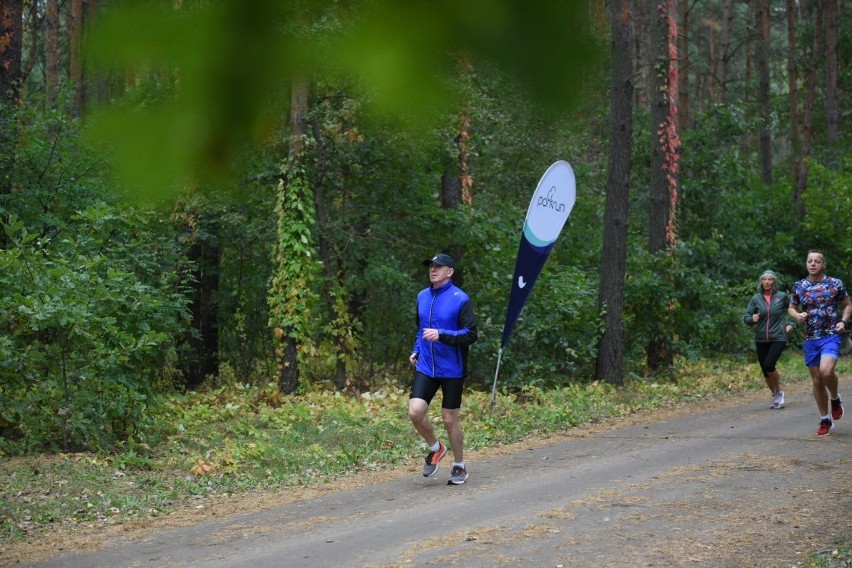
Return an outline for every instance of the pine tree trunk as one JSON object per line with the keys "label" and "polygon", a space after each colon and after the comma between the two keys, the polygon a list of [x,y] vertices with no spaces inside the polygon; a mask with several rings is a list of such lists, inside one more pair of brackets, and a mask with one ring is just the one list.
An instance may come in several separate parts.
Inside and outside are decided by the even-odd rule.
{"label": "pine tree trunk", "polygon": [[[676,8],[675,0],[661,0],[657,6],[657,16],[652,24],[652,47],[655,51],[654,82],[652,105],[651,109],[652,127],[651,146],[652,144],[649,219],[649,251],[655,255],[673,247],[676,241],[675,218],[678,197],[679,157],[678,110],[678,65]],[[673,354],[669,338],[662,331],[650,340],[646,351],[648,367],[653,370],[673,365]]]}
{"label": "pine tree trunk", "polygon": [[45,27],[45,90],[47,109],[55,109],[58,95],[59,81],[59,49],[58,45],[59,21],[59,0],[47,0],[46,8]]}
{"label": "pine tree trunk", "polygon": [[[827,142],[830,148],[835,147],[839,139],[838,77],[838,56],[837,52],[838,36],[838,0],[826,0],[824,17],[825,35],[825,79],[826,119]],[[833,158],[832,165],[839,166]]]}
{"label": "pine tree trunk", "polygon": [[787,0],[786,10],[788,45],[787,62],[788,88],[788,106],[789,110],[792,178],[795,185],[800,177],[801,153],[800,120],[798,98],[798,67],[797,63],[798,53],[797,30],[798,19],[797,14],[797,0]]}
{"label": "pine tree trunk", "polygon": [[[276,336],[279,346],[276,351],[279,357],[278,366],[279,373],[278,380],[279,391],[284,394],[293,394],[300,385],[300,374],[297,355],[298,351],[298,345],[292,329],[281,327],[276,327]],[[306,117],[308,109],[309,82],[305,77],[298,76],[293,79],[291,90],[291,105],[290,116],[291,134],[289,144],[289,154],[292,160],[298,160],[304,149],[304,137],[307,127]],[[280,291],[270,289],[270,294],[274,297],[278,295]],[[286,181],[279,191],[288,191]]]}
{"label": "pine tree trunk", "polygon": [[10,106],[17,106],[22,75],[23,0],[0,0],[0,100]]}
{"label": "pine tree trunk", "polygon": [[71,0],[67,24],[69,39],[69,80],[73,90],[70,108],[71,116],[78,118],[82,115],[86,94],[86,87],[84,82],[82,45],[85,8],[85,0]]}
{"label": "pine tree trunk", "polygon": [[[17,129],[15,110],[19,104],[19,93],[22,75],[23,0],[0,0],[0,196],[10,193],[12,185],[11,174],[14,168],[14,159],[17,142]],[[0,246],[5,243],[5,234],[0,230]]]}
{"label": "pine tree trunk", "polygon": [[191,355],[184,370],[186,386],[192,389],[202,384],[208,376],[217,376],[219,369],[219,334],[217,297],[219,288],[221,251],[216,242],[216,237],[208,238],[194,235],[190,237],[193,241],[188,252],[188,257],[194,264],[190,311],[192,315],[192,327],[196,332],[189,342]]}
{"label": "pine tree trunk", "polygon": [[679,5],[680,22],[679,27],[679,32],[677,38],[677,52],[679,55],[679,61],[678,65],[680,70],[679,76],[678,102],[680,122],[683,127],[688,128],[690,121],[690,87],[689,76],[690,72],[689,59],[689,4],[688,0],[680,0]]}
{"label": "pine tree trunk", "polygon": [[797,220],[801,221],[804,217],[805,213],[804,203],[802,197],[807,188],[809,171],[808,160],[812,150],[814,105],[816,100],[818,69],[822,54],[823,16],[820,2],[815,2],[814,25],[814,33],[809,68],[805,78],[805,98],[803,104],[802,129],[801,133],[802,147],[799,174],[793,193],[793,204]]}
{"label": "pine tree trunk", "polygon": [[733,12],[734,0],[725,0],[723,20],[721,34],[721,54],[718,73],[719,81],[719,98],[722,103],[726,103],[727,93],[727,80],[729,64],[729,60],[731,56],[731,33],[733,26]]}
{"label": "pine tree trunk", "polygon": [[610,164],[606,192],[603,251],[600,272],[599,309],[605,310],[605,331],[599,343],[596,364],[596,377],[612,384],[623,385],[623,317],[627,248],[628,220],[628,205],[631,146],[633,126],[633,83],[634,67],[632,17],[633,11],[632,0],[614,0],[611,7],[612,45],[612,72],[610,132]]}
{"label": "pine tree trunk", "polygon": [[759,38],[757,48],[757,59],[759,90],[758,95],[758,104],[760,117],[759,136],[759,149],[761,164],[761,172],[764,183],[768,185],[772,183],[772,152],[771,127],[772,113],[770,95],[769,45],[770,37],[770,27],[769,0],[757,0],[755,13],[756,17],[756,26]]}
{"label": "pine tree trunk", "polygon": [[635,108],[645,110],[650,108],[650,77],[653,72],[649,45],[650,25],[649,8],[651,0],[633,0],[633,9],[634,21],[633,30],[635,63],[634,68],[637,76],[634,82]]}

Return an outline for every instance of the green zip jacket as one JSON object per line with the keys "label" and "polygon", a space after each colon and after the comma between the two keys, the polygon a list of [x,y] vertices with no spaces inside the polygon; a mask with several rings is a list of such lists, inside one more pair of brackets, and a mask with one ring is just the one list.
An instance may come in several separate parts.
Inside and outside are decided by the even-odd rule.
{"label": "green zip jacket", "polygon": [[[755,342],[762,342],[787,341],[786,330],[786,325],[795,325],[786,313],[790,303],[790,298],[785,292],[773,291],[768,305],[763,293],[757,293],[751,298],[743,318],[744,323],[755,327]],[[758,322],[754,322],[752,317],[756,312],[759,316]]]}

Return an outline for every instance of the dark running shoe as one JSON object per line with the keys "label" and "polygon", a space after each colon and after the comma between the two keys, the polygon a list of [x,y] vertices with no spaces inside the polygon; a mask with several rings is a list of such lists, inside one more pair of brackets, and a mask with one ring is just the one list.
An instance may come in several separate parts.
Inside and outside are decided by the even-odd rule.
{"label": "dark running shoe", "polygon": [[832,420],[828,418],[821,419],[820,425],[817,431],[817,436],[824,436],[829,434],[834,428],[834,424]]}
{"label": "dark running shoe", "polygon": [[831,400],[831,415],[833,420],[836,421],[840,420],[844,414],[844,410],[841,398],[839,395],[838,398]]}
{"label": "dark running shoe", "polygon": [[459,485],[464,484],[468,477],[468,472],[464,466],[454,465],[451,472],[451,475],[448,481],[448,485]]}
{"label": "dark running shoe", "polygon": [[439,442],[439,449],[436,451],[430,451],[425,459],[425,464],[423,470],[423,477],[432,477],[438,470],[438,465],[440,461],[445,455],[447,453],[447,449],[444,444]]}

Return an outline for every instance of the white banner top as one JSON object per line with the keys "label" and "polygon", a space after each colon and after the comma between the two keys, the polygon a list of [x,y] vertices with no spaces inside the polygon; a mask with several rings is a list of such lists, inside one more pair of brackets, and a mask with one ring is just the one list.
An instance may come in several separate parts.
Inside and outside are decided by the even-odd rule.
{"label": "white banner top", "polygon": [[531,244],[537,247],[546,247],[555,242],[568,218],[576,199],[575,177],[572,167],[565,161],[560,160],[551,165],[541,178],[528,208],[523,230],[524,235]]}

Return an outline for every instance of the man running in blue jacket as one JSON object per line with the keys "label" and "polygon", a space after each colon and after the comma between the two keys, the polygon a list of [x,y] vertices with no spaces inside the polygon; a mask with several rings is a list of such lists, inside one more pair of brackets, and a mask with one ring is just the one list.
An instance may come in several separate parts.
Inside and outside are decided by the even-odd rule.
{"label": "man running in blue jacket", "polygon": [[437,254],[422,263],[428,267],[431,286],[421,291],[417,297],[418,330],[410,360],[416,369],[407,412],[415,428],[430,447],[423,470],[424,477],[431,477],[437,472],[439,462],[447,452],[447,448],[438,438],[428,415],[428,408],[439,388],[442,392],[442,419],[454,457],[454,461],[448,484],[461,485],[469,478],[463,454],[464,435],[459,419],[469,348],[478,338],[476,317],[469,296],[451,281],[456,266],[453,258],[445,254]]}

